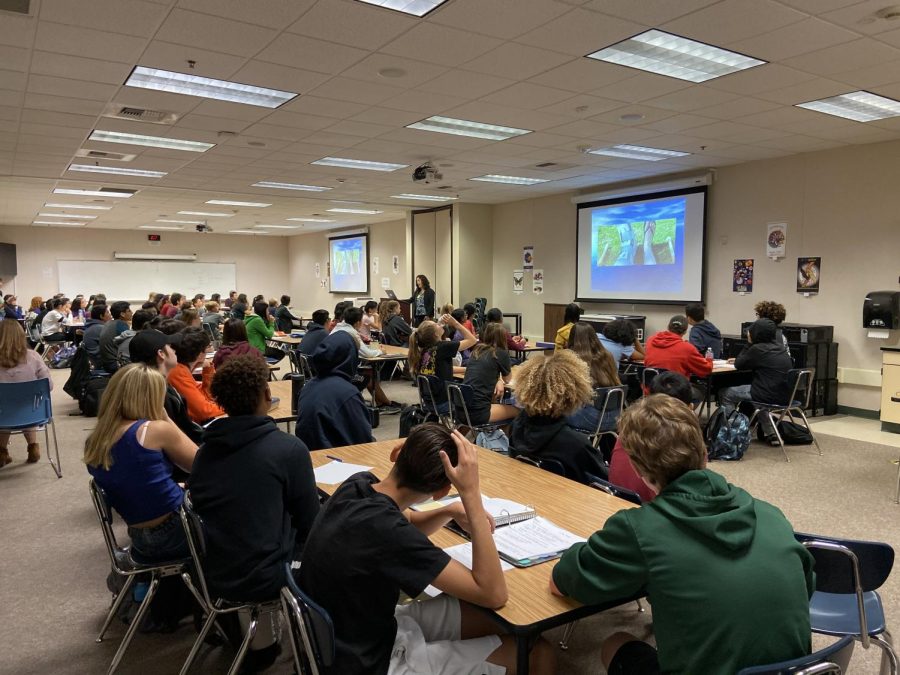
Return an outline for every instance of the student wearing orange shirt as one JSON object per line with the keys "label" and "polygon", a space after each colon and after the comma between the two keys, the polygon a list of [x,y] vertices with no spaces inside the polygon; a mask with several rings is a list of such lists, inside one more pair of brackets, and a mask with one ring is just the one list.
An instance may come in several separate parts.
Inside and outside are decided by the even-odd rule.
{"label": "student wearing orange shirt", "polygon": [[[210,386],[215,370],[211,363],[206,363],[206,350],[210,343],[210,338],[202,329],[189,327],[183,330],[181,343],[175,346],[177,365],[167,375],[168,382],[184,399],[187,404],[189,417],[198,424],[203,424],[213,418],[221,416],[225,413],[214,401],[210,392]],[[193,376],[193,371],[202,364],[203,374],[202,382],[197,382]]]}

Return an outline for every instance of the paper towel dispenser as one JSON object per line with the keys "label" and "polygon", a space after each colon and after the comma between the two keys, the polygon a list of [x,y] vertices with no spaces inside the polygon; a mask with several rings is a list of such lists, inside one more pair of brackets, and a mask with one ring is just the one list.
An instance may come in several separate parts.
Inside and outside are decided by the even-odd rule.
{"label": "paper towel dispenser", "polygon": [[900,292],[890,291],[874,291],[867,294],[864,302],[863,313],[863,327],[867,328],[900,329]]}

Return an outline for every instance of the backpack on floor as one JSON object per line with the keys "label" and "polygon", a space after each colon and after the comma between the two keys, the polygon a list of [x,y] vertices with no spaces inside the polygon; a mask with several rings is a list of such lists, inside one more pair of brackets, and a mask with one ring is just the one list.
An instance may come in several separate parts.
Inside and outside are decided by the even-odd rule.
{"label": "backpack on floor", "polygon": [[410,405],[402,408],[399,418],[399,438],[407,438],[413,428],[425,422],[434,422],[438,421],[434,414],[426,412],[418,405]]}
{"label": "backpack on floor", "polygon": [[69,368],[76,354],[77,350],[76,346],[64,346],[55,353],[51,359],[49,367],[55,369]]}
{"label": "backpack on floor", "polygon": [[735,409],[729,416],[722,408],[718,408],[709,419],[705,431],[705,438],[709,460],[723,460],[736,461],[741,459],[749,446],[751,438],[749,420],[746,415]]}
{"label": "backpack on floor", "polygon": [[788,419],[783,419],[778,424],[778,430],[785,445],[809,445],[813,443],[813,438],[811,432],[804,426]]}
{"label": "backpack on floor", "polygon": [[89,417],[95,417],[98,415],[101,397],[111,378],[107,376],[94,376],[89,379],[84,386],[83,393],[79,401],[79,407],[84,416]]}

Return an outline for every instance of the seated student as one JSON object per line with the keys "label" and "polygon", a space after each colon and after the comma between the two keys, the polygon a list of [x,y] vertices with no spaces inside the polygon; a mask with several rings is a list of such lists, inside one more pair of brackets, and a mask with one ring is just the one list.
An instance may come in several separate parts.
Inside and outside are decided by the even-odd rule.
{"label": "seated student", "polygon": [[[588,365],[592,388],[611,387],[621,385],[617,365],[612,356],[601,344],[593,327],[587,323],[579,321],[573,324],[569,333],[567,348],[571,350]],[[577,429],[596,430],[600,419],[600,412],[592,402],[567,417],[567,423],[572,427]],[[605,430],[614,429],[616,412],[607,410],[607,415],[601,429]]]}
{"label": "seated student", "polygon": [[24,320],[24,314],[21,307],[17,304],[17,299],[15,295],[8,295],[4,297],[3,313],[5,318],[16,320]]}
{"label": "seated student", "polygon": [[365,340],[371,340],[371,330],[380,331],[381,325],[377,309],[377,302],[369,300],[364,306],[363,311],[362,322],[358,331],[361,337]]}
{"label": "seated student", "polygon": [[514,406],[494,402],[502,399],[505,388],[504,384],[511,380],[511,366],[509,354],[506,348],[506,337],[505,330],[501,324],[489,324],[485,329],[482,341],[474,346],[465,373],[463,383],[472,387],[473,395],[471,403],[467,405],[472,424],[479,425],[511,419],[519,415],[519,409]]}
{"label": "seated student", "polygon": [[167,335],[171,335],[183,331],[187,326],[179,320],[156,317],[154,320],[160,319],[153,327]]}
{"label": "seated student", "polygon": [[329,332],[339,323],[343,320],[343,312],[348,308],[353,306],[352,301],[340,301],[335,305],[334,316],[330,323],[326,326]]}
{"label": "seated student", "polygon": [[117,348],[117,361],[120,366],[125,365],[131,362],[130,355],[130,342],[137,333],[147,327],[156,316],[155,310],[142,310],[135,311],[132,317],[130,329],[122,332],[115,340]]}
{"label": "seated student", "polygon": [[[736,359],[729,359],[737,370],[752,370],[752,384],[724,388],[718,392],[719,403],[728,415],[737,406],[746,401],[781,404],[786,403],[790,393],[787,375],[793,366],[790,356],[776,337],[776,324],[768,319],[758,319],[748,328],[747,335],[750,346],[744,349]],[[777,437],[767,415],[759,415],[757,419],[761,426],[766,440],[774,445],[778,445]]]}
{"label": "seated student", "polygon": [[[330,334],[345,332],[351,336],[357,346],[359,359],[378,357],[384,353],[378,348],[370,346],[364,343],[360,336],[359,331],[362,326],[363,316],[363,310],[357,307],[351,306],[344,310],[341,322],[336,325]],[[372,394],[376,405],[380,408],[385,408],[385,413],[399,412],[400,406],[388,398],[375,378],[372,369],[381,365],[377,364],[367,364],[367,388]]]}
{"label": "seated student", "polygon": [[[634,468],[629,457],[622,444],[621,436],[616,441],[611,455],[608,481],[614,485],[634,491],[640,496],[643,502],[652,501],[656,495],[656,491],[650,487],[641,478]],[[661,373],[651,381],[650,388],[650,394],[665,394],[683,402],[688,406],[692,406],[692,389],[689,380],[679,373],[668,371]]]}
{"label": "seated student", "polygon": [[124,301],[112,302],[110,309],[112,320],[106,323],[101,331],[99,338],[99,348],[101,367],[107,372],[113,373],[119,368],[118,356],[118,348],[119,344],[115,339],[129,329],[132,318],[132,311],[128,302]]}
{"label": "seated student", "polygon": [[449,410],[445,384],[453,381],[454,373],[454,357],[461,351],[473,347],[477,342],[477,338],[451,316],[444,316],[444,323],[459,331],[464,338],[460,341],[445,339],[443,328],[435,322],[425,319],[415,330],[410,339],[408,355],[409,368],[413,376],[430,375],[437,377],[441,385],[432,391],[438,411],[443,414]]}
{"label": "seated student", "polygon": [[598,333],[598,338],[605,349],[610,352],[617,364],[623,361],[643,361],[645,356],[643,347],[636,337],[636,331],[632,323],[624,319],[616,319],[604,325],[602,333]]}
{"label": "seated student", "polygon": [[628,633],[615,633],[604,642],[601,657],[609,673],[697,673],[730,675],[744,667],[792,659],[810,653],[809,599],[814,589],[813,558],[795,539],[791,525],[777,508],[726,482],[722,476],[706,468],[706,449],[697,416],[684,404],[669,396],[656,394],[638,401],[626,410],[619,425],[622,442],[640,476],[659,493],[653,501],[639,508],[622,510],[607,519],[602,529],[566,551],[552,572],[551,591],[586,604],[601,603],[646,592],[653,608],[653,625],[658,651]]}
{"label": "seated student", "polygon": [[82,341],[83,347],[88,355],[91,365],[97,368],[101,368],[100,351],[99,341],[101,333],[106,323],[112,320],[108,307],[104,304],[94,304],[90,311],[90,318],[86,320]]}
{"label": "seated student", "polygon": [[[165,377],[176,367],[178,361],[172,345],[179,344],[183,336],[179,333],[166,335],[157,330],[148,327],[139,331],[128,343],[130,363],[138,363],[146,365],[157,370]],[[183,433],[195,443],[200,443],[203,428],[189,417],[186,400],[167,381],[164,405],[167,415]]]}
{"label": "seated student", "polygon": [[647,342],[645,351],[644,364],[648,367],[661,368],[677,372],[687,377],[694,375],[700,377],[707,377],[712,370],[712,362],[699,353],[695,347],[683,339],[688,326],[686,317],[677,314],[671,318],[668,324],[667,330],[656,333]]}
{"label": "seated student", "polygon": [[296,317],[291,311],[289,306],[291,302],[291,297],[283,294],[280,298],[280,303],[274,311],[274,317],[277,330],[285,333],[289,333],[293,330],[294,320],[299,321],[299,317]]}
{"label": "seated student", "polygon": [[[224,414],[222,410],[210,395],[211,380],[214,373],[214,365],[207,363],[206,350],[210,343],[210,337],[200,328],[185,328],[181,333],[181,341],[174,345],[177,364],[167,375],[168,382],[186,401],[190,418],[201,425]],[[202,365],[202,383],[193,378],[194,370]]]}
{"label": "seated student", "polygon": [[786,310],[782,304],[772,301],[761,301],[755,305],[754,309],[758,319],[769,319],[776,325],[776,333],[775,342],[783,344],[785,350],[790,354],[788,341],[780,326],[786,317]]}
{"label": "seated student", "polygon": [[566,307],[564,313],[564,325],[557,331],[554,343],[556,351],[567,348],[569,343],[569,334],[574,324],[580,321],[580,318],[583,313],[583,309],[576,303],[569,303]]}
{"label": "seated student", "polygon": [[220,311],[219,303],[215,301],[208,301],[205,305],[206,312],[202,315],[202,324],[207,324],[211,325],[217,334],[225,320]]}
{"label": "seated student", "polygon": [[257,356],[262,356],[259,350],[255,348],[248,342],[245,322],[234,319],[229,319],[224,325],[222,344],[217,350],[213,358],[213,366],[217,369],[232,357],[251,354]]}
{"label": "seated student", "polygon": [[476,332],[474,322],[477,311],[475,304],[471,303],[466,303],[463,307],[465,314],[465,319],[462,323],[471,333],[475,334]]}
{"label": "seated student", "polygon": [[132,554],[139,562],[157,562],[189,557],[189,551],[178,513],[183,500],[183,491],[172,478],[173,464],[190,473],[197,447],[168,417],[163,406],[165,395],[165,379],[157,369],[141,364],[131,364],[119,370],[110,380],[102,395],[96,427],[85,442],[84,459],[88,472],[105,492],[112,508],[117,511],[128,526]]}
{"label": "seated student", "polygon": [[370,414],[360,391],[353,382],[358,366],[358,347],[349,333],[341,331],[327,337],[320,345],[310,360],[310,364],[316,374],[301,390],[298,407],[298,417],[294,432],[310,450],[315,450],[369,442],[373,441]]}
{"label": "seated student", "polygon": [[42,310],[41,307],[44,303],[42,296],[34,296],[31,300],[29,308],[25,316],[26,323],[34,321]]}
{"label": "seated student", "polygon": [[[459,360],[459,365],[465,367],[468,363],[471,357],[472,349],[466,349],[460,351],[458,356]],[[445,330],[449,335],[449,339],[459,341],[465,339],[460,331],[448,325]],[[465,311],[462,309],[456,309],[451,312],[452,317],[465,327]],[[503,349],[506,350],[505,335],[504,340]]]}
{"label": "seated student", "polygon": [[176,319],[182,321],[189,327],[195,327],[200,328],[202,325],[202,320],[196,309],[184,309],[176,315]]}
{"label": "seated student", "polygon": [[172,293],[169,297],[168,303],[164,307],[160,314],[167,318],[174,318],[181,308],[181,303],[183,299],[183,295],[180,293]]}
{"label": "seated student", "polygon": [[404,320],[401,314],[400,303],[395,300],[390,300],[382,303],[380,321],[382,336],[382,340],[384,344],[395,346],[405,346],[409,344],[409,339],[414,329]]}
{"label": "seated student", "polygon": [[555,460],[561,464],[567,478],[587,484],[592,476],[606,478],[607,470],[599,450],[592,446],[587,436],[576,431],[567,425],[566,417],[592,400],[593,395],[587,365],[576,355],[569,350],[561,350],[548,357],[528,359],[519,369],[516,376],[516,401],[524,409],[513,422],[510,433],[510,455],[522,454],[540,460]]}
{"label": "seated student", "polygon": [[[476,449],[461,435],[434,423],[416,426],[406,440],[393,448],[391,473],[381,482],[368,471],[351,477],[328,499],[314,524],[306,544],[297,582],[312,599],[327,611],[335,627],[336,659],[323,675],[368,675],[382,673],[502,674],[516,672],[515,645],[512,636],[497,636],[496,626],[473,605],[499,609],[507,600],[507,586],[480,495]],[[460,564],[427,538],[452,518],[469,531],[472,542],[472,571]],[[555,652],[542,638],[530,653],[530,672],[538,675],[554,672]],[[440,509],[421,513],[407,510],[415,503],[447,495],[452,484],[462,501]],[[447,594],[398,607],[401,590],[414,599],[430,584]]]}
{"label": "seated student", "polygon": [[191,308],[197,311],[198,315],[202,317],[205,313],[205,295],[201,293],[197,293],[193,298],[191,302]]}
{"label": "seated student", "polygon": [[41,321],[41,337],[46,342],[64,342],[67,338],[65,323],[69,314],[70,304],[68,298],[54,298],[50,303],[51,309],[45,313]]}
{"label": "seated student", "polygon": [[307,323],[306,332],[297,348],[300,352],[308,357],[312,355],[328,335],[329,331],[326,327],[329,323],[329,314],[327,310],[319,309],[313,312],[312,319]]}
{"label": "seated student", "polygon": [[702,303],[691,303],[686,306],[685,312],[690,329],[689,342],[696,347],[699,353],[705,357],[707,349],[711,349],[714,359],[721,359],[723,346],[721,334],[718,328],[705,318],[705,309]]}
{"label": "seated student", "polygon": [[231,306],[231,318],[242,320],[245,320],[245,315],[248,310],[248,300],[246,294],[242,293],[241,292]]}
{"label": "seated student", "polygon": [[225,308],[231,309],[236,301],[237,297],[237,291],[232,290],[229,293],[227,298],[225,299],[223,304]]}
{"label": "seated student", "polygon": [[267,303],[263,302],[256,302],[253,306],[253,314],[245,315],[244,322],[247,335],[247,341],[263,355],[266,351],[266,341],[271,339],[274,336],[275,326],[269,315],[269,307]]}
{"label": "seated student", "polygon": [[[519,350],[527,346],[527,339],[518,335],[512,335],[507,332],[507,347],[509,351]],[[497,323],[503,325],[503,314],[501,310],[497,308],[490,308],[486,314],[486,323]]]}

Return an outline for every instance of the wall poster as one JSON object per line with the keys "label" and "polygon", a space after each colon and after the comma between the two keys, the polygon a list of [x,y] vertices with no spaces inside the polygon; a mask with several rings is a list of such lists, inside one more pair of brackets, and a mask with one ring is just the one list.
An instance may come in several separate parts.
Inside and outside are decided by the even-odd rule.
{"label": "wall poster", "polygon": [[767,257],[774,259],[785,257],[787,223],[769,223],[767,227],[766,253]]}
{"label": "wall poster", "polygon": [[544,278],[543,269],[533,269],[533,293],[537,295],[541,295],[544,290]]}
{"label": "wall poster", "polygon": [[529,270],[533,269],[534,257],[534,246],[524,246],[523,249],[523,270]]}
{"label": "wall poster", "polygon": [[522,294],[524,290],[524,270],[513,270],[513,292],[516,294]]}
{"label": "wall poster", "polygon": [[733,270],[733,292],[746,293],[753,292],[754,259],[735,259]]}
{"label": "wall poster", "polygon": [[797,265],[797,292],[807,294],[815,294],[819,292],[821,265],[821,257],[799,257]]}

